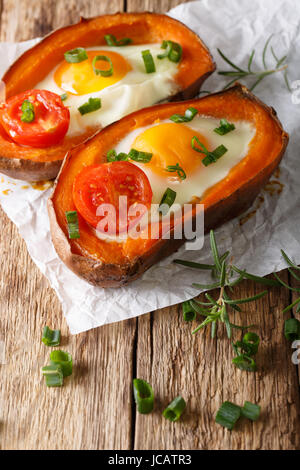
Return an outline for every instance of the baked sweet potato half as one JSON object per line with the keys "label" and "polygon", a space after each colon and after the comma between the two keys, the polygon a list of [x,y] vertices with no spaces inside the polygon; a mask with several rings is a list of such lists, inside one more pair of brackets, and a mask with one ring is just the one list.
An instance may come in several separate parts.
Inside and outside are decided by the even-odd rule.
{"label": "baked sweet potato half", "polygon": [[[170,239],[133,239],[129,238],[125,241],[106,241],[96,236],[94,228],[78,213],[80,238],[69,240],[66,212],[76,210],[75,202],[74,182],[80,173],[94,167],[103,166],[107,160],[107,155],[110,150],[115,148],[131,133],[140,128],[147,129],[159,122],[163,123],[175,114],[184,116],[187,108],[197,111],[199,119],[216,120],[231,126],[235,123],[237,138],[246,124],[251,127],[252,133],[246,153],[239,162],[226,171],[226,175],[215,184],[208,182],[206,190],[196,200],[204,205],[205,232],[233,218],[249,208],[256,197],[280,162],[288,142],[288,135],[283,129],[273,108],[269,108],[251,93],[246,87],[237,84],[228,90],[190,101],[162,104],[138,111],[105,128],[90,139],[67,154],[57,180],[51,197],[48,202],[48,206],[53,244],[59,256],[70,269],[90,283],[103,287],[118,287],[135,279],[156,262],[176,251],[186,240],[176,239],[171,235]],[[182,132],[180,126],[172,130],[174,138]],[[197,208],[195,204],[189,216],[195,219]],[[226,146],[229,135],[218,136]],[[194,159],[199,158],[199,153],[195,152]],[[207,146],[212,150],[211,145],[206,141]],[[208,168],[218,164],[213,162]],[[186,125],[173,123],[174,126]],[[222,155],[218,162],[225,158]]]}
{"label": "baked sweet potato half", "polygon": [[[55,31],[48,35],[38,44],[26,52],[11,66],[2,79],[6,86],[6,100],[28,90],[34,89],[56,70],[57,66],[64,61],[64,52],[80,48],[100,47],[109,45],[104,36],[109,36],[118,42],[122,38],[130,38],[132,45],[153,44],[161,44],[165,41],[177,43],[182,47],[182,55],[174,76],[172,91],[169,96],[161,96],[160,99],[169,100],[189,99],[197,94],[202,83],[215,69],[215,65],[209,51],[197,35],[180,22],[167,16],[153,13],[119,13],[112,15],[108,15],[87,19],[82,18],[79,23]],[[33,148],[29,145],[19,145],[9,135],[0,123],[0,172],[19,179],[34,181],[54,178],[57,174],[66,152],[70,150],[88,138],[101,128],[98,123],[94,123],[90,120],[88,126],[82,128],[80,134],[71,136],[67,133],[61,141],[45,148]],[[116,120],[129,112],[125,112],[109,121]],[[144,107],[140,102],[132,111]],[[116,52],[120,53],[125,48],[115,47]],[[155,98],[147,106],[158,102]],[[149,97],[150,93],[144,93],[145,99]],[[93,74],[91,59],[90,68]],[[68,107],[68,99],[64,104]],[[120,104],[116,101],[116,109]],[[162,53],[167,51],[162,48]]]}

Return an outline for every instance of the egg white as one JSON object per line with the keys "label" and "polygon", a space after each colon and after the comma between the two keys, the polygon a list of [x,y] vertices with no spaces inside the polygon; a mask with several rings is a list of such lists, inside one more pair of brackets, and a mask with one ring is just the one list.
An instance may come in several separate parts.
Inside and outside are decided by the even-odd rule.
{"label": "egg white", "polygon": [[[176,192],[176,196],[175,203],[182,205],[190,202],[196,197],[201,199],[205,191],[222,180],[227,177],[231,169],[240,162],[241,162],[248,152],[249,145],[255,134],[255,127],[248,122],[244,121],[229,121],[234,123],[236,129],[225,135],[221,136],[214,132],[215,128],[219,127],[220,121],[214,118],[197,115],[191,122],[176,124],[180,132],[180,126],[186,126],[202,134],[210,144],[212,149],[217,147],[222,144],[227,148],[227,151],[220,159],[206,167],[200,161],[206,156],[195,151],[195,159],[199,159],[199,164],[198,169],[191,174],[187,173],[185,180],[178,180],[178,178],[174,178],[174,174],[166,172],[166,176],[161,176],[152,171],[150,166],[131,161],[142,169],[146,174],[150,182],[153,193],[152,204],[159,204],[165,191],[168,187]],[[122,152],[128,153],[132,147],[136,137],[147,129],[164,123],[171,122],[170,120],[163,120],[158,123],[136,129],[130,133],[117,144],[116,148],[117,153]]]}
{"label": "egg white", "polygon": [[[157,55],[162,53],[161,44],[145,44],[143,45],[134,45],[118,47],[100,46],[93,47],[85,49],[88,51],[96,50],[111,51],[116,52],[124,57],[129,63],[132,69],[118,82],[105,88],[100,91],[82,95],[71,95],[70,93],[64,103],[70,110],[70,125],[66,136],[72,136],[80,134],[87,128],[96,126],[100,128],[104,127],[128,114],[144,107],[150,106],[165,99],[169,96],[177,91],[178,87],[174,81],[174,77],[177,72],[178,64],[172,62],[166,58],[161,60],[157,59]],[[44,78],[44,79],[35,85],[35,89],[44,89],[61,95],[66,92],[58,86],[54,80],[55,69]],[[102,105],[101,109],[82,116],[78,110],[80,106],[88,101],[90,97],[101,99]],[[141,51],[149,49],[153,57],[157,71],[153,73],[146,73]]]}

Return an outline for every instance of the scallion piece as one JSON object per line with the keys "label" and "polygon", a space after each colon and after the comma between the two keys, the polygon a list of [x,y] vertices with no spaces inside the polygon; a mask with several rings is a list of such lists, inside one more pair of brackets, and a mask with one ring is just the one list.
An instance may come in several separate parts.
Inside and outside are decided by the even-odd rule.
{"label": "scallion piece", "polygon": [[238,406],[228,401],[225,401],[221,406],[218,411],[216,415],[215,422],[230,430],[232,430],[237,422],[241,415],[241,408]]}
{"label": "scallion piece", "polygon": [[148,163],[152,159],[152,155],[154,154],[147,152],[141,152],[135,149],[131,149],[128,155],[128,157],[132,160],[143,163]]}
{"label": "scallion piece", "polygon": [[60,96],[62,101],[65,101],[68,97],[67,93],[65,93]]}
{"label": "scallion piece", "polygon": [[182,48],[180,44],[173,41],[169,41],[164,40],[162,43],[161,48],[165,50],[165,52],[156,56],[159,59],[163,59],[168,57],[169,60],[173,62],[177,63],[181,60],[182,54]]}
{"label": "scallion piece", "polygon": [[[199,140],[195,135],[192,139],[191,144],[192,148],[198,152],[206,155],[204,159],[201,160],[205,167],[213,163],[214,163],[220,158],[227,152],[227,148],[223,145],[218,146],[215,150],[211,151],[208,151],[208,150]],[[201,148],[197,147],[196,144],[197,143]]]}
{"label": "scallion piece", "polygon": [[112,149],[108,151],[106,156],[107,158],[107,162],[112,162],[117,161],[117,154],[115,150],[113,149]]}
{"label": "scallion piece", "polygon": [[94,98],[90,97],[88,101],[80,106],[78,109],[81,115],[84,115],[88,113],[93,112],[101,108],[101,99],[99,98]]}
{"label": "scallion piece", "polygon": [[26,99],[27,100],[24,100],[21,106],[22,115],[21,116],[21,121],[23,122],[30,123],[34,121],[35,117],[34,105],[30,101]]}
{"label": "scallion piece", "polygon": [[252,332],[247,332],[244,336],[242,342],[247,346],[249,351],[250,351],[250,356],[254,356],[257,353],[260,341],[260,339],[258,335],[256,333]]}
{"label": "scallion piece", "polygon": [[162,197],[159,207],[159,211],[162,215],[166,215],[169,210],[169,209],[173,204],[176,198],[176,192],[169,188],[167,188],[163,196]]}
{"label": "scallion piece", "polygon": [[171,172],[176,172],[179,178],[182,180],[186,179],[186,174],[182,167],[181,167],[178,162],[176,165],[171,165],[167,166],[166,171]]}
{"label": "scallion piece", "polygon": [[233,359],[232,362],[235,366],[241,370],[252,372],[255,372],[257,369],[256,363],[252,357],[248,356],[245,354],[241,354]]}
{"label": "scallion piece", "polygon": [[151,54],[150,50],[146,50],[142,51],[142,56],[144,63],[146,71],[146,73],[152,73],[156,71],[156,69],[152,54]]}
{"label": "scallion piece", "polygon": [[134,379],[133,384],[134,398],[136,403],[138,412],[142,414],[146,414],[150,413],[153,409],[154,403],[154,393],[152,388],[149,383],[142,379]]}
{"label": "scallion piece", "polygon": [[180,396],[178,396],[165,408],[163,412],[163,416],[167,419],[172,422],[178,421],[186,407],[186,403],[184,399]]}
{"label": "scallion piece", "polygon": [[52,365],[59,365],[61,368],[64,377],[70,376],[72,373],[73,365],[72,356],[68,353],[61,350],[53,350],[50,355],[50,361]]}
{"label": "scallion piece", "polygon": [[292,318],[285,320],[284,329],[284,333],[287,340],[292,341],[300,339],[300,323],[297,319],[293,318]]}
{"label": "scallion piece", "polygon": [[247,418],[253,421],[255,421],[259,418],[260,414],[261,408],[260,406],[247,401],[246,400],[242,409],[241,407],[241,412],[242,416]]}
{"label": "scallion piece", "polygon": [[[95,75],[100,75],[104,77],[107,77],[113,75],[113,65],[111,60],[108,56],[102,55],[98,55],[93,58],[92,65]],[[99,60],[103,61],[108,62],[110,66],[111,67],[107,70],[102,70],[97,68],[96,65],[97,61],[101,61]]]}
{"label": "scallion piece", "polygon": [[178,123],[188,122],[192,121],[195,116],[197,115],[198,111],[198,110],[192,107],[188,107],[190,108],[187,108],[184,115],[176,114],[172,115],[170,118],[173,122]]}
{"label": "scallion piece", "polygon": [[61,387],[63,384],[63,374],[62,369],[60,365],[49,365],[51,366],[46,366],[42,368],[42,374],[44,375],[46,384],[49,387]]}
{"label": "scallion piece", "polygon": [[189,301],[184,301],[182,304],[183,319],[188,322],[191,321],[195,320],[197,315],[196,312],[191,305]]}
{"label": "scallion piece", "polygon": [[221,119],[220,121],[220,125],[219,127],[214,129],[214,132],[222,136],[227,134],[235,129],[235,125],[233,123],[229,123],[226,119]]}
{"label": "scallion piece", "polygon": [[68,226],[68,229],[69,239],[75,239],[80,238],[79,227],[78,222],[78,218],[77,211],[66,211],[65,213]]}
{"label": "scallion piece", "polygon": [[42,342],[47,346],[52,346],[50,347],[57,346],[60,344],[61,335],[61,331],[59,330],[53,330],[51,329],[47,326],[46,325],[43,329],[42,338]]}
{"label": "scallion piece", "polygon": [[79,63],[89,58],[88,57],[86,50],[83,48],[79,47],[72,50],[68,51],[64,53],[65,60],[69,63]]}
{"label": "scallion piece", "polygon": [[104,36],[104,38],[108,46],[117,47],[119,47],[127,45],[132,43],[132,39],[128,38],[123,38],[119,40],[117,40],[115,36],[110,34],[108,34]]}

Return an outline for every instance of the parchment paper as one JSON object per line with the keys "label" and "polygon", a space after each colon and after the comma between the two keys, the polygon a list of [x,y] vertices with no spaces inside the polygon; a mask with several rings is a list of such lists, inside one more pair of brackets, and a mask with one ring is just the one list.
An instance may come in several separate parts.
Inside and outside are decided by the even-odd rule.
{"label": "parchment paper", "polygon": [[[201,262],[209,262],[208,238],[201,252],[181,250],[173,256],[154,266],[139,279],[128,286],[117,289],[103,289],[93,287],[73,274],[59,259],[51,243],[46,205],[51,189],[40,191],[28,184],[0,176],[0,201],[9,218],[16,224],[34,262],[48,279],[58,295],[71,332],[75,334],[101,325],[126,319],[191,298],[199,292],[190,287],[193,282],[209,282],[209,273],[192,270],[172,264],[172,259],[179,257]],[[285,128],[290,134],[290,143],[280,168],[280,175],[274,176],[268,190],[262,191],[262,196],[254,203],[255,214],[244,223],[240,223],[241,218],[236,219],[218,229],[216,235],[221,250],[231,249],[237,264],[255,274],[264,275],[284,268],[285,264],[281,257],[280,248],[284,248],[295,261],[300,264],[300,201],[299,192],[300,170],[299,166],[300,150],[300,104],[296,104],[297,96],[287,92],[281,72],[277,73],[261,83],[255,91],[262,100],[276,109]],[[272,45],[279,56],[288,54],[288,71],[291,83],[300,78],[300,3],[295,1],[267,0],[239,0],[235,1],[213,0],[204,0],[182,4],[170,11],[171,16],[180,20],[197,32],[210,48],[220,70],[228,68],[216,51],[217,46],[238,64],[246,66],[248,56],[253,47],[257,49],[253,62],[253,68],[261,67],[261,52],[266,39],[273,32]],[[20,44],[0,43],[0,75],[24,51],[36,42],[28,41]],[[204,90],[219,91],[227,82],[216,73],[204,85]],[[269,66],[274,66],[274,59],[268,55]]]}

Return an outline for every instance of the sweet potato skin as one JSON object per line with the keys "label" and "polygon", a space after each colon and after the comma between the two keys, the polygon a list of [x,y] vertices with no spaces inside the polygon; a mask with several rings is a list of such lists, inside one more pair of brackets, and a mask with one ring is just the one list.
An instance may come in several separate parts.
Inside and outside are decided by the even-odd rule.
{"label": "sweet potato skin", "polygon": [[[194,73],[190,81],[183,72],[189,64],[183,64],[179,79],[179,87],[175,94],[168,98],[172,101],[190,99],[197,94],[203,82],[215,69],[215,64],[207,48],[196,34],[180,22],[164,15],[147,12],[141,13],[120,13],[87,19],[81,18],[80,22],[57,30],[49,34],[39,43],[20,57],[8,70],[2,79],[6,86],[7,98],[21,92],[34,87],[63,57],[63,51],[78,46],[77,41],[82,46],[86,47],[97,44],[101,45],[104,35],[109,33],[116,34],[120,31],[125,36],[137,35],[136,41],[138,42],[138,34],[144,34],[145,40],[152,42],[163,39],[160,36],[160,30],[171,39],[175,40],[174,35],[189,36],[189,41],[193,41],[193,48],[197,48],[204,53],[207,63],[198,75]],[[14,156],[8,156],[1,145],[3,135],[0,131],[0,172],[17,179],[36,181],[47,179],[52,179],[56,177],[63,159],[66,152],[70,150],[95,132],[95,128],[87,135],[83,135],[80,142],[76,140],[65,152],[63,147],[54,149],[52,158],[45,162],[42,150],[40,158],[36,158],[36,154],[30,158],[22,158],[21,154],[16,151]],[[63,45],[56,52],[53,46],[56,42]],[[142,33],[141,25],[147,25],[147,32]],[[45,51],[49,50],[49,57],[45,57]],[[133,32],[132,28],[136,28],[137,33]],[[192,56],[195,57],[195,50]]]}
{"label": "sweet potato skin", "polygon": [[[135,257],[129,262],[120,264],[116,263],[107,263],[77,254],[72,253],[70,242],[58,222],[53,200],[55,195],[56,187],[59,181],[59,175],[48,203],[48,210],[53,244],[59,256],[70,269],[76,274],[92,284],[101,287],[118,287],[126,284],[138,278],[152,265],[176,251],[187,240],[171,238],[168,240],[158,239],[145,254]],[[227,196],[205,206],[205,232],[220,225],[244,212],[249,208],[280,162],[288,143],[288,135],[283,129],[274,109],[268,107],[252,94],[246,87],[237,84],[232,88],[225,92],[216,93],[215,96],[232,92],[244,99],[259,106],[267,112],[269,119],[273,121],[280,131],[281,139],[281,149],[271,162],[244,184]],[[73,154],[68,154],[60,171],[62,172]],[[134,113],[127,118],[132,118],[138,113]],[[197,103],[194,101],[186,104],[191,105]]]}

